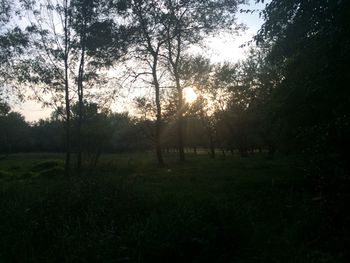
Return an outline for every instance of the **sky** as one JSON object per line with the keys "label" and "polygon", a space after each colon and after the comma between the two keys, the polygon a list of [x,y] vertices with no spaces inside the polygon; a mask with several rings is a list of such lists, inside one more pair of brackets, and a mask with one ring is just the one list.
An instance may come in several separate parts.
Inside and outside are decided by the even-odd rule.
{"label": "sky", "polygon": [[[263,21],[259,16],[259,12],[252,13],[237,13],[237,23],[243,23],[247,26],[247,30],[245,32],[241,32],[238,36],[226,34],[209,38],[206,43],[206,49],[202,50],[198,48],[193,49],[193,53],[203,53],[210,58],[213,63],[221,63],[226,61],[233,62],[244,59],[247,48],[240,48],[241,45],[252,39],[252,38],[260,28],[263,22]],[[41,104],[35,101],[26,101],[13,107],[14,111],[17,111],[24,115],[25,119],[30,122],[36,121],[50,117],[52,110],[53,109],[43,108]],[[257,4],[251,3],[249,6],[245,5],[240,7],[241,9],[262,10],[266,4]],[[119,111],[123,111],[127,110],[127,98],[121,98],[121,103],[117,104],[125,104],[120,108]],[[250,1],[254,3],[254,0]]]}
{"label": "sky", "polygon": [[[235,62],[239,60],[244,59],[247,48],[241,48],[240,46],[250,41],[260,28],[263,22],[263,19],[259,17],[259,11],[254,13],[237,13],[237,23],[243,23],[247,26],[247,30],[245,32],[241,32],[239,36],[232,35],[226,34],[223,36],[217,36],[210,39],[208,45],[209,50],[210,58],[212,62],[217,63],[228,61]],[[260,3],[256,4],[253,3],[248,6],[244,4],[240,9],[260,10],[264,9],[265,5]]]}

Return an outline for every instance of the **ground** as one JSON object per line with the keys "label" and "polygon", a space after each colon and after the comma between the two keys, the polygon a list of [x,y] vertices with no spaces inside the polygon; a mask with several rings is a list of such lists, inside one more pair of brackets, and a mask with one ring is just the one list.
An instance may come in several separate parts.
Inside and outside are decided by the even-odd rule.
{"label": "ground", "polygon": [[189,156],[185,164],[177,163],[174,155],[166,155],[168,165],[160,169],[155,163],[151,153],[104,155],[97,167],[80,177],[65,178],[62,174],[63,156],[58,154],[17,154],[0,161],[0,262],[311,262],[346,262],[346,247],[350,238],[343,232],[335,233],[334,218],[329,211],[329,202],[313,188],[300,158],[279,156],[272,159],[262,154],[244,158],[237,156],[219,156],[214,161],[205,154]]}

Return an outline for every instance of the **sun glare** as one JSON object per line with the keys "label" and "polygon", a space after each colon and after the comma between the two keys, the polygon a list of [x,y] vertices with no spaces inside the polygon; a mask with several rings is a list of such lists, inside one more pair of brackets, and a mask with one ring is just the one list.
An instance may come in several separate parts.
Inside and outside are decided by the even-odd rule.
{"label": "sun glare", "polygon": [[184,97],[186,102],[189,103],[193,103],[197,98],[197,94],[195,92],[193,88],[185,88],[184,91]]}

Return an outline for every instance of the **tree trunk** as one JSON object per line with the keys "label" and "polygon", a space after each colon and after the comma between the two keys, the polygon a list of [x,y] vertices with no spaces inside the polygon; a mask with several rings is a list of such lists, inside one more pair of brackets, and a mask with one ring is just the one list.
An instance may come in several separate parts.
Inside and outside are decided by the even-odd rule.
{"label": "tree trunk", "polygon": [[[183,102],[183,91],[180,82],[179,65],[181,53],[181,27],[182,26],[178,25],[176,39],[176,49],[171,44],[171,38],[169,30],[167,32],[168,40],[167,38],[168,46],[168,58],[173,71],[174,76],[176,84],[177,94],[178,92],[177,115],[177,133],[178,141],[179,159],[181,162],[185,161],[184,143],[183,126],[184,119],[183,118],[184,103]],[[172,55],[174,50],[176,55]]]}
{"label": "tree trunk", "polygon": [[210,124],[208,120],[206,120],[205,114],[203,110],[201,110],[200,115],[201,120],[203,124],[206,129],[208,135],[209,141],[210,154],[211,158],[215,158],[215,151],[214,136],[214,132],[215,132],[213,128],[209,126],[211,125]]}
{"label": "tree trunk", "polygon": [[[162,166],[164,165],[164,162],[161,149],[161,127],[162,123],[161,116],[161,111],[160,104],[159,102],[159,106],[157,102],[157,111],[156,128],[156,152],[157,156],[158,164]],[[155,99],[158,100],[160,99]]]}
{"label": "tree trunk", "polygon": [[[68,81],[66,78],[65,91],[66,95],[65,93],[66,119],[66,147],[65,166],[65,175],[68,176],[70,175],[70,154],[71,150],[70,143],[71,139],[70,138],[70,110],[69,91]],[[66,71],[68,71],[67,68]]]}
{"label": "tree trunk", "polygon": [[81,42],[82,47],[81,54],[79,69],[78,76],[78,143],[77,164],[77,170],[79,175],[81,174],[82,160],[82,133],[83,117],[84,111],[83,90],[84,73],[85,59],[85,36],[83,36]]}
{"label": "tree trunk", "polygon": [[222,151],[222,155],[225,157],[226,156],[225,149],[223,148],[220,150]]}
{"label": "tree trunk", "polygon": [[177,79],[178,93],[179,98],[178,105],[178,131],[177,129],[178,137],[178,143],[179,155],[179,159],[181,162],[185,161],[184,143],[183,134],[183,126],[184,122],[183,111],[184,104],[183,106],[183,99],[182,88],[181,90],[179,79]]}
{"label": "tree trunk", "polygon": [[160,95],[160,87],[157,74],[158,59],[160,47],[163,43],[158,42],[156,49],[154,49],[151,36],[146,28],[146,22],[143,16],[143,11],[141,6],[142,5],[138,4],[136,5],[138,18],[142,26],[142,32],[146,39],[147,43],[147,52],[151,55],[153,60],[151,66],[153,80],[153,84],[155,89],[156,115],[156,124],[155,145],[157,158],[159,166],[163,166],[164,164],[161,147],[161,142],[162,120],[161,110]]}
{"label": "tree trunk", "polygon": [[209,137],[210,150],[211,158],[213,158],[214,160],[215,156],[215,148],[213,136],[210,134]]}
{"label": "tree trunk", "polygon": [[68,73],[69,69],[68,60],[68,40],[69,42],[68,35],[68,7],[67,0],[65,2],[65,18],[64,22],[65,46],[65,55],[64,59],[65,71],[65,103],[66,113],[65,111],[66,117],[66,146],[65,167],[65,175],[68,177],[70,174],[70,153],[71,149],[70,144],[71,146],[70,139],[70,115],[71,117],[70,108],[69,88]]}
{"label": "tree trunk", "polygon": [[230,152],[233,157],[234,154],[234,150],[231,146],[230,148]]}
{"label": "tree trunk", "polygon": [[156,57],[154,57],[154,61],[152,70],[153,80],[155,88],[156,112],[157,112],[156,117],[156,145],[156,152],[158,163],[159,165],[163,166],[164,162],[161,149],[161,141],[162,117],[161,113],[160,92],[160,86],[158,81],[157,72],[157,63],[158,61]]}
{"label": "tree trunk", "polygon": [[269,144],[268,147],[268,152],[269,156],[273,156],[276,151],[275,147],[273,146],[275,145]]}

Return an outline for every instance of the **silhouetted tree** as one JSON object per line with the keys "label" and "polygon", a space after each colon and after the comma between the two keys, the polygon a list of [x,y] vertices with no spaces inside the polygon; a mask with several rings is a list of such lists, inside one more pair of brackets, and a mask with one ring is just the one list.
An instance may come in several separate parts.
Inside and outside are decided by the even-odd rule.
{"label": "silhouetted tree", "polygon": [[21,0],[22,5],[28,14],[28,26],[26,30],[30,35],[30,41],[31,47],[27,52],[26,56],[17,68],[18,76],[19,81],[26,85],[30,85],[34,93],[34,98],[45,105],[57,109],[62,109],[57,113],[61,114],[65,122],[65,134],[66,132],[65,147],[66,154],[65,161],[65,173],[68,177],[70,172],[71,136],[71,126],[70,122],[71,118],[71,111],[70,106],[72,98],[70,81],[72,83],[72,63],[74,59],[71,54],[74,35],[73,31],[71,27],[72,22],[71,1],[67,0],[58,1],[54,2],[49,0],[45,2],[36,3],[29,1]]}
{"label": "silhouetted tree", "polygon": [[16,19],[17,10],[15,10],[16,5],[10,1],[5,0],[1,0],[0,3],[0,100],[2,100],[10,94],[11,94],[13,99],[16,96],[23,99],[23,94],[21,90],[13,83],[15,76],[16,71],[13,66],[16,65],[18,58],[24,53],[24,49],[28,46],[28,41],[27,34],[21,30],[19,26],[14,23],[8,23],[12,20]]}
{"label": "silhouetted tree", "polygon": [[181,64],[186,52],[190,45],[198,43],[206,36],[210,35],[211,33],[223,30],[231,30],[235,31],[238,27],[233,30],[235,23],[235,14],[237,10],[238,1],[234,0],[224,0],[202,1],[191,0],[187,1],[165,1],[159,4],[162,6],[165,19],[161,20],[166,30],[167,44],[167,59],[170,71],[174,81],[177,92],[177,112],[178,140],[179,156],[181,161],[185,161],[183,130],[183,122],[184,106],[183,91],[184,87],[181,78]]}
{"label": "silhouetted tree", "polygon": [[29,137],[27,133],[28,131],[28,125],[25,121],[23,116],[16,112],[11,112],[9,107],[2,104],[0,112],[0,152],[2,153],[9,154],[18,151],[23,150],[27,142],[26,141]]}
{"label": "silhouetted tree", "polygon": [[349,45],[350,31],[349,27],[350,11],[350,1],[312,0],[308,1],[294,0],[286,1],[272,1],[262,13],[266,20],[260,32],[256,38],[261,47],[268,48],[267,61],[279,67],[280,71],[280,81],[273,95],[273,111],[277,113],[280,120],[283,141],[287,142],[288,148],[295,151],[310,151],[310,155],[335,153],[341,155],[344,163],[348,163],[346,158],[349,141],[349,111],[348,107],[349,101],[349,91],[346,87],[349,82],[349,67],[348,63],[350,56]]}

